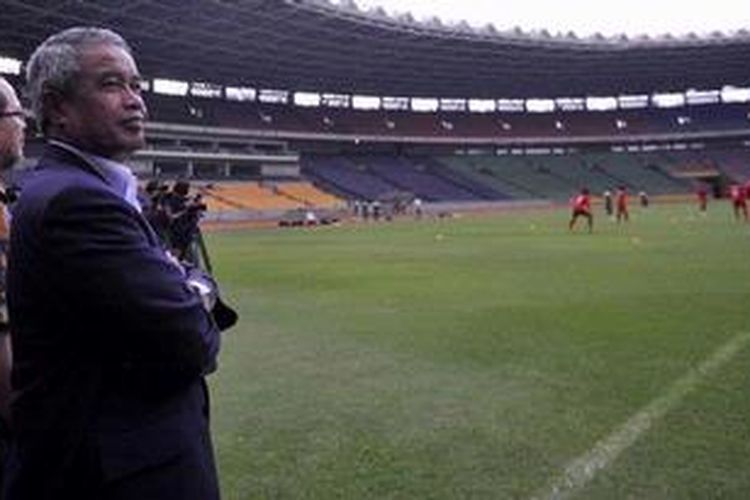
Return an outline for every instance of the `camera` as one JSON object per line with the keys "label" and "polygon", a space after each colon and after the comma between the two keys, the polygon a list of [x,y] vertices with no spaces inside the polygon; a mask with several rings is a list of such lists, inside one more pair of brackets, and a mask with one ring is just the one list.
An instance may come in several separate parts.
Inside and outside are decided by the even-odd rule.
{"label": "camera", "polygon": [[188,200],[186,207],[186,211],[201,216],[207,211],[207,205],[203,201],[202,194],[197,192],[192,198]]}
{"label": "camera", "polygon": [[162,241],[163,245],[176,257],[180,260],[203,268],[210,272],[210,264],[198,223],[208,209],[200,192],[190,196],[191,187],[188,180],[177,180],[170,189],[166,184],[156,180],[151,180],[145,187],[147,207],[144,213]]}

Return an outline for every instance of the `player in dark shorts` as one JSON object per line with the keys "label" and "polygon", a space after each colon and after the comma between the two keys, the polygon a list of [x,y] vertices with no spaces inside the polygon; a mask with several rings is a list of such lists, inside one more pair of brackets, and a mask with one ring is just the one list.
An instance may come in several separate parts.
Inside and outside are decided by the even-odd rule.
{"label": "player in dark shorts", "polygon": [[622,221],[629,221],[628,202],[628,194],[625,186],[619,186],[616,195],[616,217],[618,224]]}
{"label": "player in dark shorts", "polygon": [[697,193],[699,204],[699,209],[702,213],[707,211],[708,192],[705,186],[699,186]]}
{"label": "player in dark shorts", "polygon": [[644,191],[640,191],[639,194],[639,198],[641,206],[641,207],[646,208],[649,206],[649,199],[648,194]]}
{"label": "player in dark shorts", "polygon": [[611,191],[607,189],[604,191],[603,195],[605,211],[607,216],[610,217],[613,215],[613,200]]}
{"label": "player in dark shorts", "polygon": [[569,225],[569,230],[573,231],[577,218],[582,217],[587,218],[588,229],[590,233],[593,231],[593,216],[591,212],[591,203],[589,190],[587,188],[583,188],[580,193],[572,201],[572,216]]}
{"label": "player in dark shorts", "polygon": [[732,184],[730,187],[730,195],[732,203],[735,219],[740,219],[741,214],[744,221],[748,221],[747,196],[744,186],[737,184]]}

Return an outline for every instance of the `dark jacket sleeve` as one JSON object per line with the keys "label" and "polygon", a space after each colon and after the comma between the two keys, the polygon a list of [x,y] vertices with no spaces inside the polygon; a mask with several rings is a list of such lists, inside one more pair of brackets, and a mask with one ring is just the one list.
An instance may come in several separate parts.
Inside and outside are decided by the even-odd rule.
{"label": "dark jacket sleeve", "polygon": [[50,202],[41,219],[41,231],[44,250],[48,255],[55,290],[68,305],[70,320],[93,346],[113,362],[108,368],[126,378],[129,384],[142,379],[143,384],[177,384],[190,381],[212,369],[219,346],[219,333],[213,320],[196,295],[187,284],[182,270],[170,260],[159,246],[145,219],[127,203],[108,191],[75,187],[63,191]]}

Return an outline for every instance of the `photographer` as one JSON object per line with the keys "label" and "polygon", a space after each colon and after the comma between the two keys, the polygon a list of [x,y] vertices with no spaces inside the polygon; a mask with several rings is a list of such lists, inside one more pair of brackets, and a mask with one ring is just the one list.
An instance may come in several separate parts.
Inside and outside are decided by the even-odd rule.
{"label": "photographer", "polygon": [[140,200],[143,214],[159,237],[164,243],[165,248],[169,248],[169,229],[170,221],[164,205],[164,201],[169,187],[157,180],[151,180],[145,185],[144,194]]}
{"label": "photographer", "polygon": [[[184,180],[179,180],[174,185],[171,192],[164,198],[164,208],[169,221],[168,234],[168,246],[172,252],[179,260],[210,270],[199,226],[199,222],[207,209],[200,193],[189,197],[190,183]],[[202,267],[201,265],[201,256],[204,260]]]}

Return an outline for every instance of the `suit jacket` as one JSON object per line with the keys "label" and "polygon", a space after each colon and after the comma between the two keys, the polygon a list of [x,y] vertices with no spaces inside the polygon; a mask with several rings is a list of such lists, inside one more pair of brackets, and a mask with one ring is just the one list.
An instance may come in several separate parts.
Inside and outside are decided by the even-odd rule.
{"label": "suit jacket", "polygon": [[179,267],[167,258],[147,221],[109,185],[100,168],[81,155],[50,144],[36,168],[25,179],[14,209],[8,282],[14,356],[12,422],[15,437],[7,467],[6,499],[150,499],[211,500],[219,497],[208,424],[208,401],[204,376],[213,369],[219,345],[219,331]]}

